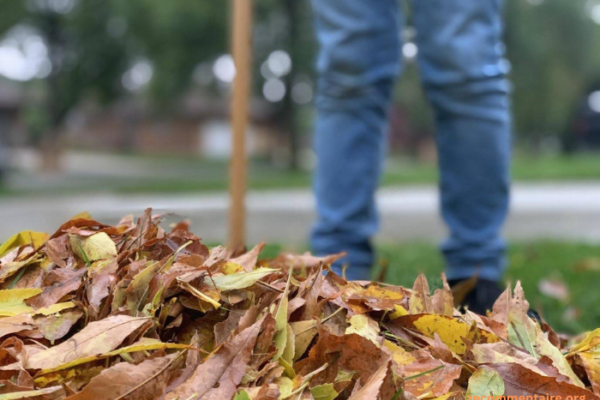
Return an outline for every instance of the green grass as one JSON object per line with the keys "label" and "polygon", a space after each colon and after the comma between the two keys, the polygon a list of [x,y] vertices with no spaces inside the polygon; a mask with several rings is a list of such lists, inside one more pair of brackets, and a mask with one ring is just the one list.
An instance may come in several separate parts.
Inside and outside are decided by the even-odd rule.
{"label": "green grass", "polygon": [[[541,241],[524,244],[518,243],[510,245],[509,264],[505,280],[514,284],[517,280],[521,281],[532,308],[536,309],[557,331],[575,333],[600,327],[600,291],[596,287],[600,279],[600,246],[549,241]],[[441,286],[440,274],[443,270],[443,261],[434,245],[425,243],[411,243],[397,246],[384,245],[380,247],[380,256],[389,261],[387,280],[391,283],[411,287],[416,276],[420,273],[424,273],[430,281],[432,286]],[[538,289],[539,281],[545,278],[561,280],[568,287],[571,298],[563,302],[544,295]],[[568,316],[570,307],[579,315],[574,318]]]}
{"label": "green grass", "polygon": [[[574,334],[600,327],[600,291],[596,287],[600,279],[600,246],[550,241],[540,241],[529,243],[512,243],[509,252],[509,265],[504,282],[515,284],[517,280],[521,281],[531,307],[537,310],[550,324],[556,331]],[[390,283],[411,288],[419,273],[423,273],[427,276],[431,288],[441,287],[441,280],[440,276],[443,271],[443,261],[435,245],[421,242],[414,242],[394,246],[385,244],[379,246],[379,257],[389,262],[389,266],[386,280]],[[568,287],[571,298],[564,302],[549,297],[541,293],[538,288],[539,282],[544,278],[561,280]],[[277,245],[272,245],[265,248],[262,257],[271,259],[283,248]],[[573,318],[567,315],[569,309],[575,310],[577,315]]]}

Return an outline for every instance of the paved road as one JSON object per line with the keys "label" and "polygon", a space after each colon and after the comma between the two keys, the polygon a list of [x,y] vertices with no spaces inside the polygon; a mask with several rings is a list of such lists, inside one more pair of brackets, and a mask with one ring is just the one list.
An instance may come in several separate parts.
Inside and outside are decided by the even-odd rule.
{"label": "paved road", "polygon": [[[194,231],[209,242],[224,242],[226,235],[226,215],[228,202],[226,194],[128,195],[100,194],[88,194],[79,196],[32,198],[0,198],[0,212],[2,216],[0,227],[0,241],[19,230],[28,229],[44,231],[52,231],[71,216],[83,211],[89,211],[96,219],[112,223],[128,213],[140,214],[143,209],[152,206],[157,212],[174,213],[167,221],[185,218],[192,220]],[[506,234],[510,239],[522,240],[546,238],[600,242],[600,182],[579,183],[516,184],[513,191],[512,214],[506,229]],[[248,198],[249,218],[249,241],[254,242],[261,240],[298,246],[306,242],[306,236],[314,216],[314,202],[309,190],[288,190],[250,193]],[[435,187],[384,188],[378,194],[382,224],[379,239],[384,241],[437,240],[445,236],[445,229],[438,216],[438,196]]]}

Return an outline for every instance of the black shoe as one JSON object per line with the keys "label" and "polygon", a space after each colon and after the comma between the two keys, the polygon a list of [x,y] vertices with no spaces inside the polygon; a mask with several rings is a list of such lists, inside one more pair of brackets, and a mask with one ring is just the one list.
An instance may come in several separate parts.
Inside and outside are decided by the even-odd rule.
{"label": "black shoe", "polygon": [[448,281],[454,296],[456,305],[460,307],[464,307],[477,314],[485,316],[487,311],[492,309],[495,302],[499,298],[503,291],[498,282],[474,277],[467,280],[452,280]]}

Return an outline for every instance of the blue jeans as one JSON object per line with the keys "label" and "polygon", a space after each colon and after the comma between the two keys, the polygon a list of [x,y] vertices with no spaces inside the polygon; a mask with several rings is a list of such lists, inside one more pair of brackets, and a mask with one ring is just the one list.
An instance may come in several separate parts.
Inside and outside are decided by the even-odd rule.
{"label": "blue jeans", "polygon": [[[441,246],[447,265],[448,279],[464,279],[476,273],[483,279],[500,280],[504,266],[505,243],[499,235],[507,214],[509,201],[510,121],[508,86],[501,56],[502,38],[501,0],[414,0],[412,4],[419,64],[422,83],[435,112],[440,173],[441,211],[450,232],[449,237]],[[318,160],[314,184],[317,202],[318,220],[312,232],[311,244],[315,253],[322,254],[346,251],[349,255],[340,262],[349,265],[347,276],[351,279],[368,279],[375,260],[371,239],[378,229],[378,217],[374,199],[385,153],[387,117],[394,82],[401,68],[400,35],[402,20],[396,0],[312,0],[316,21],[317,36],[321,47],[317,65],[319,73],[315,146]]]}

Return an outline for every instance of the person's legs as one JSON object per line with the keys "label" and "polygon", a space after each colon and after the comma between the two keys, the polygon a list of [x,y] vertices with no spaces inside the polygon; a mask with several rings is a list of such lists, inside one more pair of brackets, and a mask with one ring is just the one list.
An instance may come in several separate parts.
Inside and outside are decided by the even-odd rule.
{"label": "person's legs", "polygon": [[[312,232],[311,245],[315,254],[329,254],[344,251],[349,255],[341,261],[351,267],[346,271],[349,279],[368,279],[375,256],[369,239],[377,232],[378,224],[374,198],[384,154],[387,117],[394,81],[399,69],[399,18],[396,0],[313,0],[317,36],[321,47],[317,65],[319,76],[317,98],[317,113],[315,143],[318,163],[315,174],[314,185],[317,203],[318,220]],[[341,265],[334,265],[338,272]]]}
{"label": "person's legs", "polygon": [[413,3],[419,50],[419,61],[423,83],[429,99],[435,109],[441,182],[441,197],[442,213],[451,233],[448,239],[441,247],[446,260],[448,278],[452,280],[466,279],[476,273],[482,279],[496,281],[501,279],[504,266],[505,244],[500,235],[509,205],[509,171],[511,127],[508,88],[502,57],[502,33],[501,0],[415,0]]}

